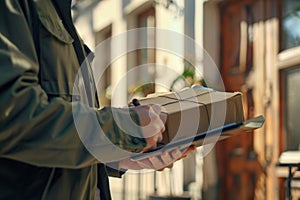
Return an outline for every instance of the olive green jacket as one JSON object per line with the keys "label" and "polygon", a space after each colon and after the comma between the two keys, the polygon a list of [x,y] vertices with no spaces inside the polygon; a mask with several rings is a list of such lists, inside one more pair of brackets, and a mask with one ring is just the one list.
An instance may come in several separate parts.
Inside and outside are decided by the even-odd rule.
{"label": "olive green jacket", "polygon": [[[7,0],[1,2],[0,7],[0,200],[25,199],[51,199],[60,200],[93,199],[98,177],[98,186],[101,190],[101,198],[110,200],[110,195],[108,190],[107,173],[114,171],[100,163],[102,155],[108,155],[104,160],[118,161],[118,157],[110,150],[119,147],[131,152],[139,152],[145,145],[145,140],[125,134],[115,121],[122,125],[127,111],[121,109],[107,108],[100,110],[90,107],[80,101],[72,101],[73,96],[79,96],[73,92],[76,75],[85,56],[84,46],[78,36],[72,23],[70,7],[71,0]],[[86,137],[78,131],[74,118],[74,110],[79,112],[83,110],[96,117],[97,122],[103,131],[95,129],[94,133],[91,127],[86,127],[87,133]],[[96,138],[119,146],[115,147],[92,143],[93,148],[89,149],[82,141],[93,141],[93,133],[99,136]],[[89,81],[84,81],[85,89],[89,89],[93,92],[95,87],[89,66],[86,73],[90,76]],[[131,117],[138,121],[135,113],[130,111]],[[97,104],[97,99],[91,99],[93,106]],[[137,128],[135,133],[141,136],[141,130]],[[114,118],[111,116],[114,110]],[[83,124],[89,121],[83,120]]]}

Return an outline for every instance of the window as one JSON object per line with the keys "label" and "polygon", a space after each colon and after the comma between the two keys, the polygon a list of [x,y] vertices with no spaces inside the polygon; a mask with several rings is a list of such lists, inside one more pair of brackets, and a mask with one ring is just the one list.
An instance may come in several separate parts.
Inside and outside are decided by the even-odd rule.
{"label": "window", "polygon": [[284,150],[298,150],[300,146],[300,122],[299,124],[300,108],[299,104],[300,96],[300,66],[296,67],[297,68],[286,69],[282,72],[283,78],[282,98],[283,102],[283,113],[284,117],[283,126],[285,135],[284,138]]}
{"label": "window", "polygon": [[[137,41],[129,41],[129,43],[135,42],[139,46],[146,47],[144,48],[135,50],[135,51],[128,53],[127,57],[128,59],[128,69],[134,69],[134,77],[128,78],[129,96],[148,96],[146,95],[155,92],[155,58],[156,54],[155,49],[151,48],[155,45],[156,38],[154,29],[147,29],[137,33],[137,38],[132,38]],[[129,28],[138,28],[155,27],[155,11],[154,7],[150,7],[141,11],[140,11],[134,15],[133,20],[136,23]]]}
{"label": "window", "polygon": [[282,3],[282,22],[281,26],[282,40],[281,42],[282,50],[284,50],[298,46],[300,46],[300,1],[298,0],[283,0]]}
{"label": "window", "polygon": [[[106,106],[110,106],[111,102],[111,67],[110,65],[106,67],[106,68],[98,83],[97,84],[98,93],[98,97],[100,101],[101,107]],[[112,34],[112,26],[110,25],[101,30],[95,34],[95,39],[96,45],[100,44],[101,42],[106,41],[104,44],[107,45],[104,47],[106,51],[102,52],[106,55],[103,55],[103,59],[107,59],[106,60],[102,60],[103,63],[109,63],[111,56],[111,47],[110,40],[107,40],[111,38]],[[103,65],[98,65],[101,66]]]}
{"label": "window", "polygon": [[300,108],[299,104],[300,96],[300,61],[299,57],[300,41],[300,0],[281,0],[281,48],[282,52],[279,53],[279,65],[281,80],[280,79],[281,109],[281,150],[298,150],[300,147],[300,124],[298,119],[300,115]]}

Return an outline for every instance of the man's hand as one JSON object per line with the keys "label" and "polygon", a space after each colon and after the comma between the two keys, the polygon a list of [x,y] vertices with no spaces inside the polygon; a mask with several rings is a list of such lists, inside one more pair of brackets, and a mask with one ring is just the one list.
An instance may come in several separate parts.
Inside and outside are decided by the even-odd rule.
{"label": "man's hand", "polygon": [[157,143],[161,142],[163,137],[162,134],[165,130],[165,127],[163,122],[160,117],[161,109],[162,108],[158,105],[141,105],[143,106],[139,106],[132,108],[137,112],[139,119],[141,128],[145,138],[146,142],[146,146],[143,150],[143,152],[145,152],[153,148],[157,148]]}
{"label": "man's hand", "polygon": [[[149,150],[157,147],[157,143],[161,142],[163,137],[162,134],[165,130],[164,123],[160,117],[161,111],[161,107],[158,105],[143,105],[132,108],[137,112],[139,119],[142,131],[145,137],[146,142],[146,146],[143,150],[143,152],[147,152]],[[152,169],[160,171],[166,168],[171,168],[174,162],[180,159],[185,157],[192,151],[196,149],[196,147],[192,146],[182,151],[178,150],[174,150],[170,152],[163,152],[161,155],[149,157],[149,158],[138,161],[133,161],[129,158],[121,160],[119,164],[119,168],[136,170],[147,169]]]}
{"label": "man's hand", "polygon": [[119,162],[119,168],[136,170],[147,169],[153,169],[159,171],[161,171],[166,168],[170,168],[172,167],[174,162],[181,159],[185,157],[191,152],[195,150],[196,148],[195,146],[191,146],[184,150],[185,151],[174,150],[170,152],[164,152],[160,155],[158,156],[154,156],[138,161],[133,161],[129,158],[124,159]]}

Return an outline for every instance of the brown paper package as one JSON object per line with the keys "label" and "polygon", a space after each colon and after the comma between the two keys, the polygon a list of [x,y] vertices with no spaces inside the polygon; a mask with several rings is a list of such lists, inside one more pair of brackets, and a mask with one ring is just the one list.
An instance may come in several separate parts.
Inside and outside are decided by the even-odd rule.
{"label": "brown paper package", "polygon": [[203,90],[197,90],[190,88],[178,92],[160,93],[151,94],[144,98],[139,98],[140,105],[157,104],[162,106],[162,112],[160,116],[165,124],[166,130],[163,134],[163,143],[166,144],[174,140],[199,134],[211,129],[220,127],[226,124],[233,123],[240,123],[244,121],[244,116],[242,100],[242,94],[238,92],[226,92]]}

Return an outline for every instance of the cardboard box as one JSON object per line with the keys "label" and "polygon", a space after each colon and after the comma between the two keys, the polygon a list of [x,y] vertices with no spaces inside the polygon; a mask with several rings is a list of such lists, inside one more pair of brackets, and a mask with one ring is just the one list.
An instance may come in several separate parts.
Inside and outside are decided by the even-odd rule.
{"label": "cardboard box", "polygon": [[233,123],[233,122],[240,123],[244,121],[244,116],[241,93],[237,92],[232,93],[224,92],[220,92],[212,90],[197,90],[190,88],[176,93],[174,92],[158,94],[155,94],[139,99],[141,105],[158,104],[163,107],[163,111],[161,114],[161,118],[164,122],[167,130],[163,134],[163,143],[166,144],[171,141],[195,135],[206,131],[212,129],[220,127],[226,124]]}

